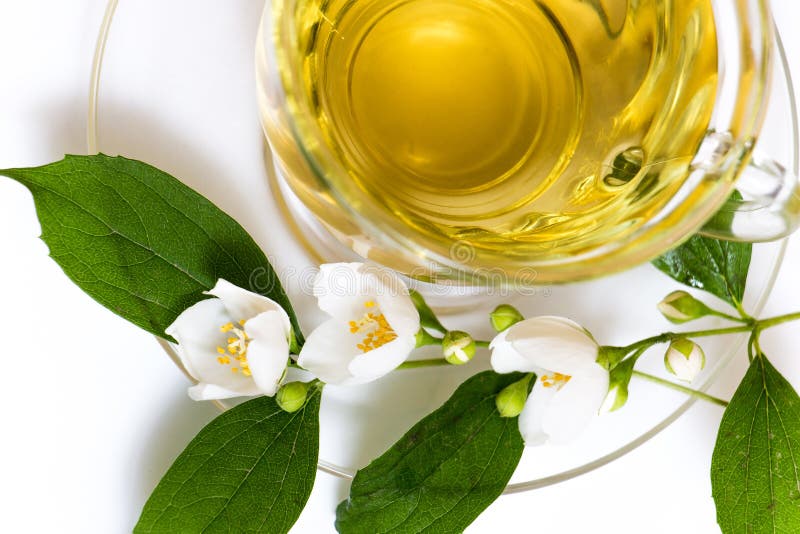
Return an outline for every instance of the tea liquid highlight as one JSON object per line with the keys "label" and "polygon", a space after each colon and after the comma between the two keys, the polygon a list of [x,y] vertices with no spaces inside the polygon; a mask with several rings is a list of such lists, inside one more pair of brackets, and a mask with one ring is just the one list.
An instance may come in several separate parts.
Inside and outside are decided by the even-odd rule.
{"label": "tea liquid highlight", "polygon": [[667,202],[686,177],[687,167],[708,126],[716,92],[717,70],[716,38],[710,0],[404,0],[332,0],[315,6],[304,69],[307,95],[327,142],[362,191],[392,211],[400,231],[424,235],[427,240],[446,244],[456,240],[505,255],[574,254],[633,230]]}

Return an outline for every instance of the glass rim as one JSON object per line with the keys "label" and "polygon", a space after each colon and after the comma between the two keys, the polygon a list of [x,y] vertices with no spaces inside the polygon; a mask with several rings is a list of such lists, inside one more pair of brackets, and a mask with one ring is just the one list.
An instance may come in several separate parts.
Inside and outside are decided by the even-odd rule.
{"label": "glass rim", "polygon": [[[733,190],[736,178],[746,166],[767,109],[775,29],[767,0],[747,0],[725,8],[732,9],[742,26],[736,56],[752,67],[726,82],[726,86],[735,88],[736,97],[731,110],[725,110],[731,116],[720,126],[736,134],[734,142],[715,168],[724,169],[716,179],[717,185],[699,194],[688,178],[657,215],[623,238],[599,245],[568,257],[509,260],[498,252],[472,251],[471,258],[482,260],[472,265],[464,264],[449,251],[434,245],[435,239],[416,231],[413,237],[391,223],[391,215],[373,199],[349,186],[348,173],[327,145],[305,99],[296,97],[302,84],[300,69],[288,66],[296,63],[294,42],[299,38],[292,17],[283,15],[284,11],[291,12],[297,0],[267,0],[259,27],[258,47],[264,47],[267,38],[275,49],[276,66],[291,132],[308,166],[326,192],[365,234],[385,241],[398,255],[416,262],[420,269],[413,269],[413,277],[449,284],[478,287],[495,286],[500,279],[504,285],[523,286],[582,281],[620,272],[651,259],[697,232],[708,219],[721,208]],[[712,0],[716,19],[721,0]],[[705,176],[709,172],[705,170],[696,174]]]}
{"label": "glass rim", "polygon": [[[528,481],[509,484],[504,490],[503,495],[523,492],[550,486],[588,473],[624,456],[650,440],[682,416],[698,400],[691,396],[658,424],[627,444],[601,457],[564,472]],[[87,154],[98,154],[99,97],[101,88],[103,62],[107,41],[119,0],[107,0],[106,9],[98,30],[90,77],[87,116]],[[800,170],[800,152],[797,147],[800,136],[798,124],[797,108],[788,61],[780,35],[775,28],[774,38],[779,57],[785,74],[785,84],[788,90],[792,119],[793,155],[792,167],[796,174]],[[785,255],[788,239],[784,238],[780,242],[778,250],[765,285],[755,300],[754,311],[756,315],[761,313],[771,293]],[[743,346],[747,335],[736,335],[726,352],[721,357],[716,368],[699,389],[705,393]],[[352,479],[355,474],[353,470],[319,459],[317,470],[345,479]],[[154,336],[164,351],[189,380],[194,381],[182,365],[179,357],[171,345],[164,339]],[[227,408],[218,401],[211,402],[222,411]]]}

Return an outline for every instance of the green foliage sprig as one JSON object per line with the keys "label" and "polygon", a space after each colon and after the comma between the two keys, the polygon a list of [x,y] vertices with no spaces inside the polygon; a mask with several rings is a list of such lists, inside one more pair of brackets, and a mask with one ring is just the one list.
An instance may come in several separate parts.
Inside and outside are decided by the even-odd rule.
{"label": "green foliage sprig", "polygon": [[[618,409],[628,402],[628,384],[635,376],[726,406],[712,460],[711,481],[722,532],[800,532],[800,401],[796,392],[767,359],[758,342],[762,331],[800,318],[800,312],[759,320],[748,314],[743,303],[753,246],[696,236],[654,262],[655,266],[678,282],[718,297],[733,309],[721,311],[681,290],[668,295],[658,308],[673,322],[684,323],[712,314],[735,324],[724,328],[662,333],[619,347],[597,346],[597,362],[609,372],[609,408]],[[160,170],[136,160],[101,156],[73,157],[40,168],[0,170],[30,189],[51,255],[75,283],[101,304],[150,333],[166,338],[164,331],[185,309],[201,301],[219,278],[248,289],[253,273],[261,273],[260,291],[285,309],[292,321],[292,352],[297,353],[304,341],[289,300],[267,258],[241,226],[206,199]],[[534,374],[486,372],[477,374],[461,385],[444,405],[420,421],[382,455],[356,474],[348,499],[338,506],[336,526],[340,532],[453,532],[463,530],[501,494],[521,458],[524,445],[516,421],[537,378]],[[319,410],[324,384],[318,381],[285,385],[275,398],[259,397],[220,415],[198,434],[170,468],[145,506],[135,532],[287,532],[296,521],[312,489],[318,456]],[[636,364],[653,345],[669,344],[665,358],[666,367],[678,377],[690,379],[706,362],[697,341],[705,337],[749,332],[750,368],[730,403],[684,385],[637,371]],[[441,345],[441,358],[404,362],[399,369],[466,364],[490,343],[445,327],[419,293],[411,294],[422,324],[416,346]],[[489,316],[497,332],[508,332],[524,319],[518,310],[503,304]]]}

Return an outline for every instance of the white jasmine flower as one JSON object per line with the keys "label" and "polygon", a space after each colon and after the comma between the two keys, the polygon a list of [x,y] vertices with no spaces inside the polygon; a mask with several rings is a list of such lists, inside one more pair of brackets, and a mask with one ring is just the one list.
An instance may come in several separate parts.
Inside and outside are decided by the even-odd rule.
{"label": "white jasmine flower", "polygon": [[549,440],[554,443],[564,443],[575,439],[597,414],[608,392],[609,386],[609,372],[596,362],[599,346],[587,331],[571,320],[559,317],[544,316],[525,320],[515,324],[495,337],[490,346],[492,350],[491,365],[497,373],[523,372],[536,373],[537,379],[519,417],[519,429],[527,445],[541,444]]}
{"label": "white jasmine flower", "polygon": [[420,318],[404,282],[390,271],[361,263],[322,264],[314,283],[314,293],[318,300],[319,307],[332,317],[310,333],[298,359],[299,365],[316,375],[323,382],[339,385],[351,385],[369,382],[388,373],[404,362],[416,345],[416,335],[420,328]]}
{"label": "white jasmine flower", "polygon": [[266,297],[240,288],[220,278],[213,290],[206,293],[215,297],[201,301],[185,310],[165,331],[178,342],[178,353],[185,369],[199,383],[189,388],[189,396],[195,400],[223,399],[240,396],[275,395],[288,363],[291,329],[289,317],[280,305]]}

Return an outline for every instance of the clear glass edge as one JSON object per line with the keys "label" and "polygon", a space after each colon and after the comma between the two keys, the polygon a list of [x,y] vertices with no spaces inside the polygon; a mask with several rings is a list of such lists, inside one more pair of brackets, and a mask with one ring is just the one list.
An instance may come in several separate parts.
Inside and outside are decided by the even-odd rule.
{"label": "clear glass edge", "polygon": [[[590,472],[624,456],[650,440],[672,424],[698,401],[691,397],[660,423],[634,440],[613,452],[568,471],[530,481],[511,484],[507,486],[503,493],[505,495],[533,490],[556,484]],[[94,154],[98,152],[98,124],[99,116],[98,109],[102,75],[102,68],[106,44],[119,0],[108,0],[98,33],[91,70],[87,119],[87,154]],[[800,170],[800,160],[797,147],[800,136],[798,123],[797,104],[794,96],[793,83],[785,50],[780,34],[775,27],[774,35],[788,90],[791,114],[794,146],[793,169],[796,175]],[[755,304],[755,314],[760,315],[771,293],[785,255],[788,239],[783,239],[769,278]],[[700,390],[705,391],[709,388],[720,373],[740,350],[747,336],[741,334],[724,357],[713,374],[707,378]],[[323,460],[318,460],[318,470],[341,478],[352,479],[355,473],[351,470]],[[189,380],[193,380],[184,368],[178,355],[170,343],[161,338],[156,338],[160,346]],[[213,401],[214,405],[223,412],[225,408],[219,401]]]}

